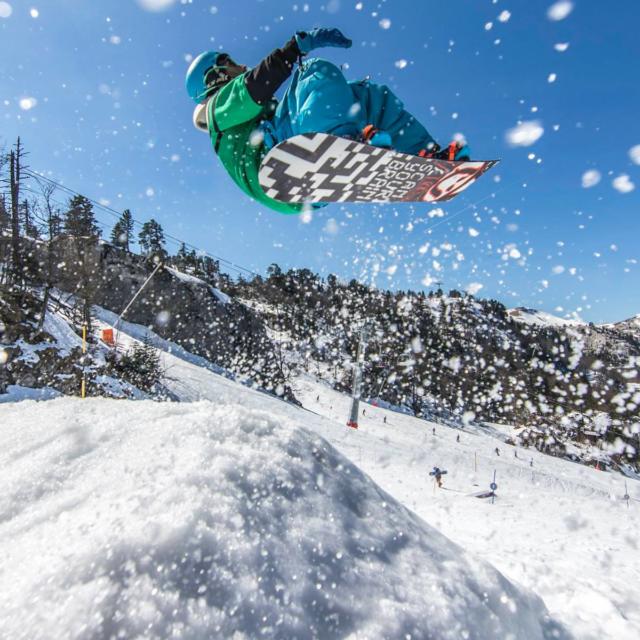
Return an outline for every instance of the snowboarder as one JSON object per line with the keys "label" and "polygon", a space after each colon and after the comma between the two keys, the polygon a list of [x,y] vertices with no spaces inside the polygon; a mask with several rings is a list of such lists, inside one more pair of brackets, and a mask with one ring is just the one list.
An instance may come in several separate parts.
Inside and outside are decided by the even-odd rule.
{"label": "snowboarder", "polygon": [[497,448],[496,446],[495,451],[496,456],[500,457],[500,452],[498,446]]}
{"label": "snowboarder", "polygon": [[[456,160],[469,160],[469,150],[466,144],[454,141],[442,150],[423,125],[404,109],[403,103],[387,87],[367,81],[347,81],[339,68],[332,63],[319,58],[302,59],[313,50],[322,47],[350,48],[353,42],[336,29],[317,28],[307,32],[298,32],[280,49],[276,49],[252,69],[237,63],[226,53],[206,51],[193,60],[186,74],[186,90],[197,105],[193,115],[194,126],[209,133],[216,153],[230,176],[243,191],[259,202],[281,213],[300,213],[304,205],[279,202],[268,197],[261,188],[258,176],[261,161],[269,150],[278,143],[299,134],[317,132],[328,133],[418,156]],[[299,64],[280,104],[273,98],[274,94],[291,74],[297,60]]]}
{"label": "snowboarder", "polygon": [[429,475],[434,477],[435,480],[437,484],[438,488],[442,488],[442,476],[448,473],[447,472],[446,470],[442,470],[438,467],[434,467],[432,471]]}

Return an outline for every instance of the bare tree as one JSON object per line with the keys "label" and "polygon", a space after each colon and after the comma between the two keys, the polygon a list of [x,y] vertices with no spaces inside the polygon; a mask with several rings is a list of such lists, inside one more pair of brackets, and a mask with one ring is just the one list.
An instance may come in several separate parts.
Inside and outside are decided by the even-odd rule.
{"label": "bare tree", "polygon": [[12,270],[11,276],[14,284],[23,281],[23,257],[21,251],[20,224],[20,192],[23,166],[22,161],[25,155],[19,136],[18,138],[15,147],[9,154],[10,189],[11,221]]}
{"label": "bare tree", "polygon": [[54,266],[56,262],[56,250],[55,241],[60,234],[62,218],[58,209],[54,207],[53,200],[53,195],[57,187],[52,183],[38,182],[42,196],[42,221],[44,225],[47,239],[45,269],[43,276],[44,282],[44,290],[41,313],[39,323],[39,329],[41,329],[44,323],[49,302],[50,292],[54,283]]}

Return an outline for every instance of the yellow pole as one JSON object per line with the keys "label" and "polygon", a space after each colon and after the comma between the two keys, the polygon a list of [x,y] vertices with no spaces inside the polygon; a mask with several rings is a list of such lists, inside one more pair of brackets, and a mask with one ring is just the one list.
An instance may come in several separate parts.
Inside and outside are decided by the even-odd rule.
{"label": "yellow pole", "polygon": [[82,337],[83,343],[82,341],[83,363],[83,371],[81,387],[81,396],[84,400],[86,396],[86,386],[85,365],[85,361],[87,342],[86,343],[87,333],[87,329],[86,325],[83,325],[82,332]]}

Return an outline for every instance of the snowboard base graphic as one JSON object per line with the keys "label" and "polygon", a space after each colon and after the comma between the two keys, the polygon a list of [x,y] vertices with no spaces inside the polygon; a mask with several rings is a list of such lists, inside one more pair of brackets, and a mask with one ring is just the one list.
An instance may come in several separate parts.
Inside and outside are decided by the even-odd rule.
{"label": "snowboard base graphic", "polygon": [[466,189],[485,172],[499,162],[498,160],[482,161],[453,161],[423,158],[365,144],[323,133],[312,133],[295,136],[279,144],[269,151],[262,162],[259,174],[260,184],[267,195],[277,201],[292,203],[366,202],[378,203],[399,202],[440,202],[450,200]]}

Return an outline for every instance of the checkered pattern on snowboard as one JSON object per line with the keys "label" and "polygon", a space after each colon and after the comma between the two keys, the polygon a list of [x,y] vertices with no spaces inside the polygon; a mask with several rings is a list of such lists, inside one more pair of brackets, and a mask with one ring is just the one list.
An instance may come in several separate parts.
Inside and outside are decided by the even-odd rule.
{"label": "checkered pattern on snowboard", "polygon": [[[462,190],[493,163],[467,162],[454,162],[422,158],[379,148],[323,133],[299,135],[279,144],[268,153],[262,163],[259,176],[261,186],[269,197],[279,201],[293,203],[348,202],[436,201],[448,199]],[[445,190],[430,194],[430,189],[441,182],[450,174],[462,167],[467,167],[464,186],[457,186],[455,192],[450,194]]]}

